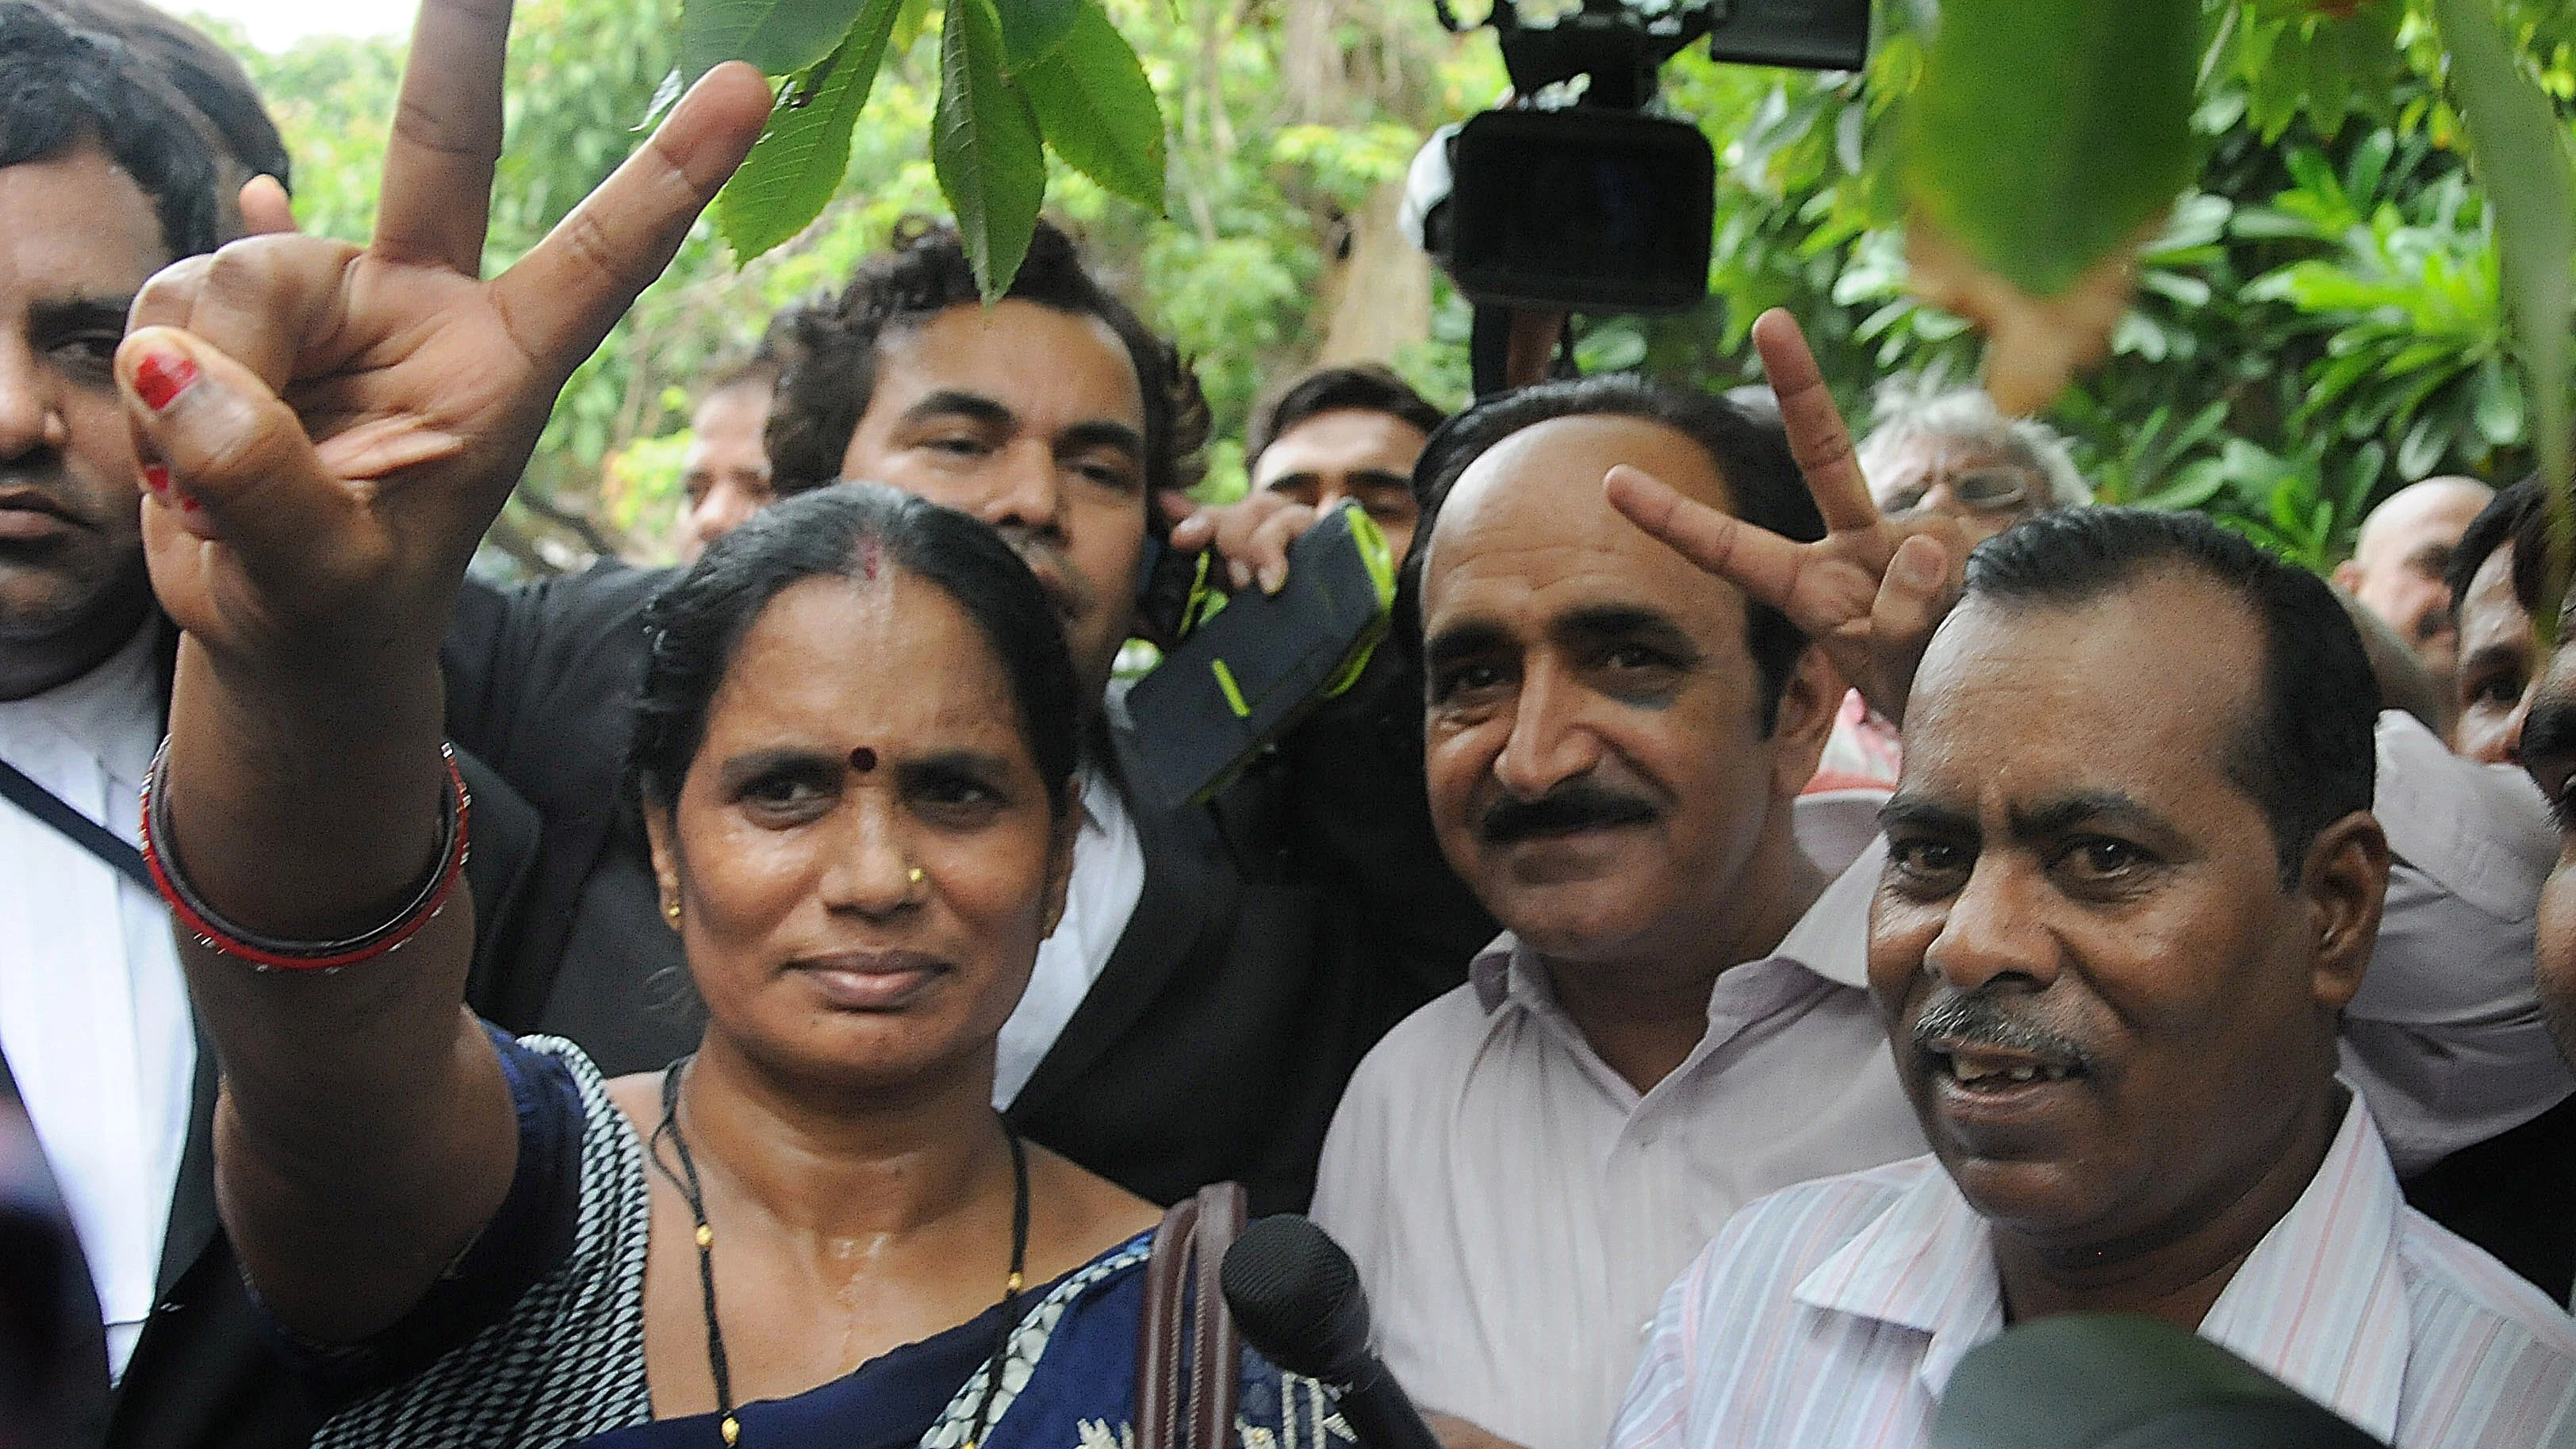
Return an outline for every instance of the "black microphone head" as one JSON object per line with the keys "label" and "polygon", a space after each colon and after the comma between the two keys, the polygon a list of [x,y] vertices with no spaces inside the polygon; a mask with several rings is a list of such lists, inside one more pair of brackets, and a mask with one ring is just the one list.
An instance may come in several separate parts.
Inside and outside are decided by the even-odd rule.
{"label": "black microphone head", "polygon": [[1356,1376],[1368,1352],[1369,1310],[1356,1268],[1346,1251],[1306,1217],[1288,1214],[1262,1218],[1247,1225],[1227,1252],[1221,1268],[1221,1289],[1245,1340],[1281,1368],[1331,1384],[1347,1383]]}
{"label": "black microphone head", "polygon": [[1948,1383],[1930,1437],[1930,1449],[2387,1449],[2378,1440],[2220,1346],[2146,1317],[2078,1313],[2047,1318],[2013,1328],[1964,1356]]}

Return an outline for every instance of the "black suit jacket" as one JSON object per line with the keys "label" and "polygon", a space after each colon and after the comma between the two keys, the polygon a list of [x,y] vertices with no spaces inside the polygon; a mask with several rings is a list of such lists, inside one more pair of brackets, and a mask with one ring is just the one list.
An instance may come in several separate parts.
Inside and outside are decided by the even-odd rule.
{"label": "black suit jacket", "polygon": [[[1138,905],[1110,961],[1012,1107],[1010,1117],[1028,1135],[1157,1203],[1174,1201],[1215,1180],[1244,1182],[1255,1214],[1304,1210],[1324,1136],[1343,1088],[1363,1055],[1404,1015],[1465,979],[1465,965],[1495,927],[1442,860],[1430,830],[1420,766],[1420,694],[1389,656],[1349,696],[1326,706],[1205,809],[1134,810],[1147,870]],[[1133,731],[1113,704],[1111,726],[1095,732],[1095,750],[1127,773],[1134,749]]]}
{"label": "black suit jacket", "polygon": [[[212,1047],[200,1033],[189,1128],[165,1233],[154,1307],[122,1379],[111,1391],[97,1304],[84,1271],[71,1294],[64,1340],[87,1359],[65,1375],[64,1416],[72,1427],[68,1443],[123,1449],[287,1449],[304,1444],[319,1421],[300,1384],[270,1352],[216,1213],[212,1138],[218,1071]],[[466,877],[476,913],[476,954],[469,1003],[496,1020],[509,1021],[508,978],[516,962],[545,948],[532,941],[526,904],[538,854],[539,817],[534,809],[460,741],[460,766],[473,797],[472,846]],[[0,1061],[0,1086],[6,1086],[7,1063]]]}
{"label": "black suit jacket", "polygon": [[[1350,694],[1325,706],[1210,807],[1157,813],[1130,798],[1146,861],[1141,898],[1112,958],[1011,1110],[1028,1136],[1149,1199],[1168,1203],[1218,1179],[1243,1180],[1259,1213],[1303,1208],[1328,1120],[1359,1057],[1401,1016],[1456,983],[1495,927],[1443,861],[1430,831],[1420,761],[1420,693],[1413,676],[1390,648]],[[501,992],[516,1008],[583,1045],[610,1073],[656,1068],[694,1048],[701,1028],[675,936],[663,926],[638,824],[623,804],[624,765],[646,650],[639,610],[669,575],[610,566],[508,592],[470,586],[448,654],[451,734],[474,743],[541,811],[549,850],[528,896],[568,930],[559,968],[544,985],[533,968]],[[1128,731],[1114,722],[1095,729],[1093,756],[1123,761]]]}

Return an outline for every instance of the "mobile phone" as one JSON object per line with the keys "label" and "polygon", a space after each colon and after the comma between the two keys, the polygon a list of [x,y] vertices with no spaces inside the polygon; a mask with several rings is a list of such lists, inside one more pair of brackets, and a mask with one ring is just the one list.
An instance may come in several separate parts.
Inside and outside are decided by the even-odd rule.
{"label": "mobile phone", "polygon": [[1314,706],[1349,688],[1386,632],[1395,591],[1395,564],[1383,534],[1356,501],[1343,500],[1289,547],[1287,581],[1276,596],[1249,590],[1232,597],[1171,650],[1127,695],[1140,787],[1152,802],[1168,810],[1210,800],[1265,748],[1287,734]]}

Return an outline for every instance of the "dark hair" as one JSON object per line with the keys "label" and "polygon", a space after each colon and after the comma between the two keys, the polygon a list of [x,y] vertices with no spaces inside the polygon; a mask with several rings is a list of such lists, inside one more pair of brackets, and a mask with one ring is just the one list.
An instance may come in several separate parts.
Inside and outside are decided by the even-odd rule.
{"label": "dark hair", "polygon": [[154,206],[165,246],[176,258],[211,251],[217,243],[216,171],[210,144],[187,116],[187,102],[111,36],[73,31],[32,5],[7,0],[0,4],[0,168],[49,161],[92,144],[125,171]]}
{"label": "dark hair", "polygon": [[1247,431],[1245,459],[1248,470],[1280,436],[1313,417],[1333,411],[1353,410],[1382,413],[1414,426],[1427,435],[1444,424],[1448,415],[1424,398],[1398,374],[1383,365],[1368,363],[1321,368],[1295,381],[1254,414]]}
{"label": "dark hair", "polygon": [[[1661,424],[1698,444],[1725,484],[1737,518],[1799,542],[1821,540],[1826,530],[1779,423],[1758,421],[1724,397],[1654,382],[1630,373],[1538,384],[1481,401],[1435,430],[1415,468],[1415,491],[1424,501],[1418,538],[1433,538],[1439,511],[1458,479],[1476,459],[1512,435],[1543,422],[1574,416],[1628,417]],[[1760,675],[1762,721],[1765,734],[1776,724],[1777,705],[1809,641],[1781,611],[1747,599],[1748,648]],[[1418,544],[1408,562],[1412,608],[1407,633],[1420,642],[1419,575],[1428,546]]]}
{"label": "dark hair", "polygon": [[2501,547],[2513,547],[2512,584],[2518,602],[2528,612],[2536,611],[2545,589],[2548,553],[2549,507],[2543,482],[2535,475],[2500,490],[2472,521],[2453,550],[2444,577],[2455,615],[2482,565]]}
{"label": "dark hair", "polygon": [[872,570],[876,556],[940,588],[971,618],[1009,678],[1024,738],[1045,782],[1051,811],[1060,819],[1071,806],[1071,780],[1078,763],[1079,693],[1057,615],[1038,582],[998,533],[972,517],[882,485],[855,483],[811,491],[766,509],[711,544],[696,564],[655,598],[643,617],[651,642],[629,772],[638,796],[671,809],[705,736],[708,708],[747,632],[779,593],[810,578],[857,578]]}
{"label": "dark hair", "polygon": [[[952,308],[982,301],[972,268],[954,226],[911,217],[899,225],[889,248],[864,260],[837,302],[799,309],[791,330],[795,351],[779,383],[766,436],[776,489],[783,495],[822,486],[838,479],[851,440],[872,399],[880,339],[886,331],[923,322]],[[1102,320],[1121,338],[1135,371],[1143,398],[1146,483],[1149,491],[1184,488],[1195,482],[1194,464],[1211,426],[1206,401],[1195,376],[1174,345],[1150,332],[1135,312],[1086,271],[1078,246],[1066,233],[1042,219],[1006,296]]]}
{"label": "dark hair", "polygon": [[142,62],[169,83],[210,126],[210,140],[240,165],[242,181],[263,173],[292,189],[291,161],[281,137],[249,75],[237,59],[201,31],[141,0],[34,0],[72,27],[114,35]]}
{"label": "dark hair", "polygon": [[2225,587],[2260,621],[2264,642],[2259,713],[2241,728],[2224,764],[2226,775],[2261,807],[2272,830],[2283,888],[2294,887],[2316,834],[2337,819],[2372,806],[2376,770],[2375,727],[2382,697],[2358,631],[2327,583],[2195,513],[2087,507],[2038,514],[1980,545],[1968,559],[1964,599],[2070,608],[2101,599],[2161,570],[2188,571]]}

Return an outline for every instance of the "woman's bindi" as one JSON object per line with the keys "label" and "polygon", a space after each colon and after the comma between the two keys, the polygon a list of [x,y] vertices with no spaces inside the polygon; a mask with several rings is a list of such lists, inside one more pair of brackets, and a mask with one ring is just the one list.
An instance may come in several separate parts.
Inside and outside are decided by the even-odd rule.
{"label": "woman's bindi", "polygon": [[852,768],[862,774],[873,772],[878,766],[878,754],[872,747],[861,746],[854,749],[849,756],[849,762]]}

